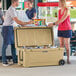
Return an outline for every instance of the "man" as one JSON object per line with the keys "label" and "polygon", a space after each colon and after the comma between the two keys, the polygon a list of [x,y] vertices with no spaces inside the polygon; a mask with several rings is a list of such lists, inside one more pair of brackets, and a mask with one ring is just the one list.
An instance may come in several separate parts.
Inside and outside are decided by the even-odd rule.
{"label": "man", "polygon": [[75,24],[72,24],[72,36],[70,40],[71,46],[71,56],[73,52],[75,52],[74,56],[76,56],[76,35]]}
{"label": "man", "polygon": [[11,50],[13,61],[13,63],[17,63],[16,51],[14,43],[14,38],[13,25],[14,21],[18,24],[23,26],[29,24],[33,23],[32,22],[32,21],[27,22],[23,22],[18,19],[17,16],[17,12],[15,8],[19,5],[19,0],[12,0],[12,4],[11,5],[7,11],[5,17],[2,30],[3,41],[2,52],[2,60],[3,66],[8,66],[9,65],[7,61],[6,54],[6,50],[9,44],[11,45]]}
{"label": "man", "polygon": [[2,25],[4,21],[4,18],[3,13],[1,7],[2,5],[1,0],[0,1],[0,25]]}

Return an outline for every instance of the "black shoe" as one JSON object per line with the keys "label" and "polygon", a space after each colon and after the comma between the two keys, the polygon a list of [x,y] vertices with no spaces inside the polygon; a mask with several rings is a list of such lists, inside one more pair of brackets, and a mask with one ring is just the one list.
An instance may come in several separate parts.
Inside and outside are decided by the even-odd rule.
{"label": "black shoe", "polygon": [[18,62],[17,61],[13,61],[13,64],[17,64]]}
{"label": "black shoe", "polygon": [[5,66],[9,66],[10,65],[6,62],[2,62],[4,63],[1,65]]}

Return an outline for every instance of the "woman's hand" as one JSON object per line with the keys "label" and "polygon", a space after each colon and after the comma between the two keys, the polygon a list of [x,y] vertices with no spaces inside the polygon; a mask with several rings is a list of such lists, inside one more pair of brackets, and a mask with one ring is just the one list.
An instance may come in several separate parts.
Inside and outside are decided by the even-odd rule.
{"label": "woman's hand", "polygon": [[53,23],[48,24],[48,27],[52,27],[53,25]]}

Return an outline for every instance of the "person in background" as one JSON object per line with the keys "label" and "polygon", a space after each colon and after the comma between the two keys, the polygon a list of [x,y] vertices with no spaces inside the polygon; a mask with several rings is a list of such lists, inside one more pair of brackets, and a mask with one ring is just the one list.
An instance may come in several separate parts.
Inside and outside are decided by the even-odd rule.
{"label": "person in background", "polygon": [[28,9],[26,10],[26,14],[29,19],[32,20],[36,18],[36,10],[33,6],[33,2],[30,0],[28,2]]}
{"label": "person in background", "polygon": [[0,25],[2,25],[4,21],[4,18],[2,10],[2,5],[1,0],[0,1]]}
{"label": "person in background", "polygon": [[[71,46],[71,56],[72,54],[73,49],[75,52],[74,56],[76,56],[76,47],[75,49],[76,45],[76,35],[75,24],[72,24],[72,36],[70,40]],[[73,48],[72,49],[72,47],[73,47]]]}
{"label": "person in background", "polygon": [[3,25],[2,30],[3,41],[2,52],[2,62],[3,66],[8,66],[9,65],[7,61],[6,54],[6,50],[9,44],[10,46],[11,44],[11,51],[13,60],[13,64],[17,63],[17,59],[15,46],[14,43],[15,45],[14,40],[14,34],[13,27],[14,29],[13,25],[14,21],[18,24],[23,26],[29,24],[33,23],[32,22],[32,21],[27,22],[23,22],[19,20],[17,16],[17,12],[15,8],[18,7],[19,3],[19,0],[12,0],[12,3],[8,10],[6,12]]}
{"label": "person in background", "polygon": [[58,28],[58,36],[60,44],[60,47],[64,47],[64,43],[66,48],[67,54],[67,63],[70,64],[70,58],[69,60],[70,54],[70,39],[72,36],[72,30],[70,20],[70,14],[69,10],[66,5],[66,0],[59,0],[59,6],[60,8],[58,16],[58,21],[54,22],[55,23],[51,23],[47,26],[50,27],[51,27],[58,24],[59,25]]}

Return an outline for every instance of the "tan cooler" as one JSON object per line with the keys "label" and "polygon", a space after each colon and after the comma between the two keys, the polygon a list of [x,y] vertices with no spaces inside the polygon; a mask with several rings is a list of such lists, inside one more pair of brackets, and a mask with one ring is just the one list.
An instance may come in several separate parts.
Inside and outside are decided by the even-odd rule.
{"label": "tan cooler", "polygon": [[[18,27],[14,29],[15,37],[15,44],[16,48],[18,51],[18,63],[19,65],[23,65],[25,67],[41,66],[58,65],[64,65],[65,62],[64,62],[63,58],[64,48],[52,48],[53,44],[53,38],[54,40],[53,35],[53,29],[48,27],[22,27],[20,28]],[[40,47],[42,46],[43,48],[34,48],[39,46]],[[44,48],[44,46],[48,46],[51,45],[51,47],[46,47]]]}

